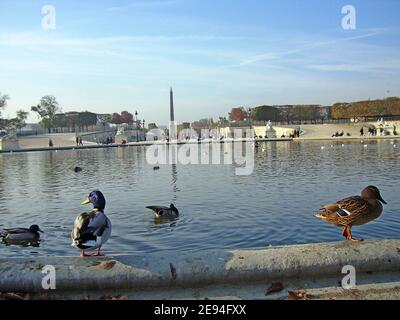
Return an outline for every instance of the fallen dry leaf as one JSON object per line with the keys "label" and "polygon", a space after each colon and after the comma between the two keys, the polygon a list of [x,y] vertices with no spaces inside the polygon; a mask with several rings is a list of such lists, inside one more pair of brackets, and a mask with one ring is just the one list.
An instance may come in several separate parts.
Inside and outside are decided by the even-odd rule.
{"label": "fallen dry leaf", "polygon": [[107,261],[109,262],[105,262],[102,266],[105,270],[109,270],[113,268],[115,266],[116,262],[117,261]]}
{"label": "fallen dry leaf", "polygon": [[13,293],[0,293],[0,300],[25,300],[23,296],[19,294]]}
{"label": "fallen dry leaf", "polygon": [[115,266],[116,262],[117,261],[111,260],[113,261],[99,262],[101,263],[97,262],[97,261],[92,264],[92,267],[101,268],[99,269],[109,270],[113,268]]}
{"label": "fallen dry leaf", "polygon": [[288,300],[307,300],[312,296],[310,296],[304,291],[300,291],[296,292],[292,291],[288,291]]}
{"label": "fallen dry leaf", "polygon": [[98,299],[100,300],[128,300],[128,296],[120,295],[116,296],[103,296]]}
{"label": "fallen dry leaf", "polygon": [[272,294],[270,293],[278,292],[282,291],[284,288],[283,284],[280,282],[274,282],[276,283],[272,283],[270,287],[267,290],[265,295]]}

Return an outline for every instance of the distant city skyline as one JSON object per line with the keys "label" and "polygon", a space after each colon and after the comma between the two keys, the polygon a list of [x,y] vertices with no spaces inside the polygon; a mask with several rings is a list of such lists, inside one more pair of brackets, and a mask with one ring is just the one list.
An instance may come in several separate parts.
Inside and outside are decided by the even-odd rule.
{"label": "distant city skyline", "polygon": [[[216,1],[174,0],[100,1],[88,0],[83,2],[75,0],[26,1],[0,0],[0,93],[10,95],[7,109],[2,112],[3,116],[13,117],[19,108],[28,111],[45,95],[55,95],[63,112],[88,110],[99,114],[126,111],[133,113],[137,110],[141,119],[163,125],[169,121],[170,87],[174,90],[175,119],[179,122],[190,122],[203,118],[226,116],[232,107],[244,106],[298,104],[314,104],[329,105],[336,102],[374,99],[400,95],[400,25],[398,21],[400,2],[393,0],[318,1],[314,0],[296,1],[292,0]],[[357,26],[355,30],[342,29],[342,7],[349,4],[356,9]],[[53,5],[56,15],[55,30],[43,30],[43,5]],[[27,122],[38,122],[37,115],[31,112]]]}

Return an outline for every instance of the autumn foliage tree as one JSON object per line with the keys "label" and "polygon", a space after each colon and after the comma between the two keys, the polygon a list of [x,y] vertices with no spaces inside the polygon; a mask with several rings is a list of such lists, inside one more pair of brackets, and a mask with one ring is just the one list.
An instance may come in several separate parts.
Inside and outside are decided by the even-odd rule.
{"label": "autumn foliage tree", "polygon": [[396,116],[400,116],[400,98],[395,97],[379,100],[372,100],[362,101],[350,103],[337,103],[332,106],[331,114],[333,119],[352,119],[373,117]]}
{"label": "autumn foliage tree", "polygon": [[248,113],[245,109],[244,107],[238,107],[236,108],[232,108],[231,112],[229,112],[229,118],[232,122],[233,121],[239,122],[249,118],[249,114]]}
{"label": "autumn foliage tree", "polygon": [[131,124],[135,121],[134,120],[133,114],[132,114],[127,111],[123,111],[122,110],[120,119],[121,123],[124,123]]}

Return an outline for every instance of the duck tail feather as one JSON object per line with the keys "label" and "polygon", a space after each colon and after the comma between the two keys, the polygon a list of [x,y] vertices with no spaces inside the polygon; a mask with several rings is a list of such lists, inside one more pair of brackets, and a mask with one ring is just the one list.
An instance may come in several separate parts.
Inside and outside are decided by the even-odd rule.
{"label": "duck tail feather", "polygon": [[159,206],[147,206],[146,208],[151,210],[155,212],[158,212],[160,208]]}

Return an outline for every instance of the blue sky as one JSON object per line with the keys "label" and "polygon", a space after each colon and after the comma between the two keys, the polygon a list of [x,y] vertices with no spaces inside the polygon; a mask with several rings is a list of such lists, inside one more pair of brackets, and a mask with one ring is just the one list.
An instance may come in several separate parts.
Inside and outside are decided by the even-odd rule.
{"label": "blue sky", "polygon": [[[400,95],[400,1],[396,0],[269,0],[230,1],[220,0],[103,0],[99,1],[53,0],[0,0],[0,92],[10,95],[11,99],[3,115],[12,117],[18,108],[28,110],[47,94],[56,95],[63,111],[82,110],[104,113],[126,110],[133,112],[137,110],[146,121],[164,124],[168,121],[169,87],[174,87],[177,121],[191,121],[199,118],[225,116],[232,107],[243,105],[247,107],[264,104],[313,103],[323,104]],[[341,7],[349,4],[355,6],[357,21],[356,30],[343,30]],[[49,4],[56,8],[56,30],[42,29],[42,7]],[[28,120],[37,122],[36,116],[31,114]]]}

